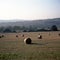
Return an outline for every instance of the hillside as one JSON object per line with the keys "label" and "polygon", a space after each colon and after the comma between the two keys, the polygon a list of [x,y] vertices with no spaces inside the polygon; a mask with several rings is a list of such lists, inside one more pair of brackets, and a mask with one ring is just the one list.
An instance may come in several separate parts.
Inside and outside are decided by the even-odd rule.
{"label": "hillside", "polygon": [[60,18],[56,18],[52,19],[48,19],[40,20],[26,21],[15,21],[11,20],[13,21],[7,21],[9,22],[5,21],[5,22],[1,20],[0,23],[0,28],[2,26],[6,26],[4,27],[9,26],[22,26],[29,27],[30,26],[42,28],[51,27],[52,25],[56,25],[59,29],[60,27]]}

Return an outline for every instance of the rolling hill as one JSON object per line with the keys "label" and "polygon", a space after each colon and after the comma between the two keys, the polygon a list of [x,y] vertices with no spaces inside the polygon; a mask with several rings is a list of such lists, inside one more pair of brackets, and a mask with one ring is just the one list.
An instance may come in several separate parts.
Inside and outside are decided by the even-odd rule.
{"label": "rolling hill", "polygon": [[50,19],[38,20],[26,21],[18,21],[20,20],[16,21],[18,20],[14,21],[15,20],[9,21],[11,20],[7,21],[2,21],[1,19],[0,24],[0,28],[2,26],[6,27],[7,26],[23,26],[27,27],[31,26],[35,27],[33,26],[41,28],[51,27],[52,25],[56,25],[59,29],[60,27],[60,18],[53,18],[55,19]]}

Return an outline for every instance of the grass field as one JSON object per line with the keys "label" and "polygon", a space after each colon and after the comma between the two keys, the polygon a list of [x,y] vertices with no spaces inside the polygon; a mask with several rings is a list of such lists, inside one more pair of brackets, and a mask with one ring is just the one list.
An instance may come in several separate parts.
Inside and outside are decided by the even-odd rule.
{"label": "grass field", "polygon": [[[0,60],[60,60],[60,36],[58,35],[60,32],[60,31],[58,32],[33,32],[19,33],[0,33],[0,35],[4,35],[4,37],[0,38]],[[32,40],[32,44],[24,44],[24,38],[27,38],[25,37],[30,37]],[[38,39],[37,35],[38,37],[38,34],[41,34],[42,35],[42,39]],[[24,37],[21,36],[24,34]],[[15,36],[18,35],[18,37]]]}

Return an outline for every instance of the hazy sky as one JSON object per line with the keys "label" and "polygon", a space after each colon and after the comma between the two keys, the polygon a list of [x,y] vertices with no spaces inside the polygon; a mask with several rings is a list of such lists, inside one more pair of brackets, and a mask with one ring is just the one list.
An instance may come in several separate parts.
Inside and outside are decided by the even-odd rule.
{"label": "hazy sky", "polygon": [[60,0],[0,0],[0,19],[6,19],[4,20],[8,19],[6,20],[11,19],[28,19],[26,20],[35,19],[39,19],[52,18],[60,18]]}

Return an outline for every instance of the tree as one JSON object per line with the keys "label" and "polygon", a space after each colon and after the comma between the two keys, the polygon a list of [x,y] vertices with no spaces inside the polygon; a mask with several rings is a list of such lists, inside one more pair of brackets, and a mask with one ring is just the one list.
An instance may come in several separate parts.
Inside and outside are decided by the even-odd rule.
{"label": "tree", "polygon": [[13,30],[20,30],[20,26],[15,26],[14,25]]}
{"label": "tree", "polygon": [[53,25],[51,28],[52,31],[58,31],[58,29],[56,25]]}
{"label": "tree", "polygon": [[0,27],[0,32],[3,32],[5,28],[6,27],[1,26],[3,27]]}
{"label": "tree", "polygon": [[12,29],[7,28],[2,32],[7,33],[13,32],[10,30]]}

